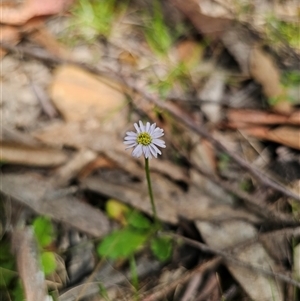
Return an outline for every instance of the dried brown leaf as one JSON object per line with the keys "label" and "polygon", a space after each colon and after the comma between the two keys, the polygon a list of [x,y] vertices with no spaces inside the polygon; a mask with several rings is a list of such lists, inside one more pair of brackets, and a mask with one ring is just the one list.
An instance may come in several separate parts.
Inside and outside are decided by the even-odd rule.
{"label": "dried brown leaf", "polygon": [[[244,221],[232,220],[214,224],[209,222],[197,221],[196,225],[202,236],[209,246],[218,249],[231,248],[250,239],[254,239],[257,235],[257,231],[254,226]],[[245,290],[252,300],[259,301],[269,300],[280,301],[284,301],[282,287],[272,279],[266,277],[243,267],[238,267],[228,263],[227,266],[229,270]],[[244,262],[273,271],[277,268],[275,263],[270,257],[260,243],[256,242],[250,245],[248,244],[233,251],[235,257]]]}
{"label": "dried brown leaf", "polygon": [[1,13],[0,16],[0,23],[8,24],[13,25],[21,25],[25,23],[30,19],[37,16],[41,16],[52,15],[57,14],[61,12],[73,2],[73,0],[47,0],[43,1],[35,0],[25,0],[23,4],[19,5],[14,5],[5,3],[0,6]]}
{"label": "dried brown leaf", "polygon": [[[188,192],[182,191],[179,187],[169,180],[158,174],[152,173],[151,177],[158,217],[163,221],[173,224],[177,224],[179,216],[189,220],[210,220],[217,221],[231,219],[244,219],[253,222],[259,222],[258,218],[245,210],[233,208],[230,204],[220,201],[216,202],[207,194],[202,191],[199,187],[190,186]],[[128,182],[122,183],[116,183],[114,175],[107,177],[104,179],[99,176],[91,176],[82,180],[82,187],[121,201],[134,207],[152,216],[152,210],[149,198],[147,185],[145,180],[137,183]]]}
{"label": "dried brown leaf", "polygon": [[32,147],[22,144],[2,141],[0,147],[0,160],[6,163],[45,167],[51,167],[60,165],[66,162],[68,158],[66,153],[61,150],[42,147]]}
{"label": "dried brown leaf", "polygon": [[273,108],[279,112],[287,114],[291,113],[292,109],[292,105],[288,100],[284,90],[281,85],[280,80],[280,73],[274,62],[271,57],[264,52],[258,47],[253,47],[250,57],[250,73],[256,82],[262,85],[263,91],[265,95],[269,98],[273,98],[279,101],[276,104]]}
{"label": "dried brown leaf", "polygon": [[232,20],[222,17],[213,17],[206,14],[206,12],[202,11],[200,6],[197,0],[182,1],[180,0],[170,0],[171,3],[177,7],[180,11],[188,17],[195,27],[200,33],[213,38],[218,38],[231,26]]}
{"label": "dried brown leaf", "polygon": [[186,63],[186,64],[192,66],[190,65],[198,64],[199,62],[202,58],[203,53],[203,49],[201,45],[194,40],[189,39],[179,42],[176,46],[176,50],[179,61]]}
{"label": "dried brown leaf", "polygon": [[[11,45],[15,45],[20,41],[21,37],[21,36],[18,29],[12,26],[0,25],[0,29],[1,33],[0,40],[1,42],[8,43]],[[2,48],[0,48],[0,58],[1,58],[8,52]],[[1,10],[1,6],[0,8]]]}
{"label": "dried brown leaf", "polygon": [[300,129],[296,127],[284,126],[280,126],[274,129],[273,129],[266,127],[254,127],[248,128],[243,130],[245,133],[258,138],[268,140],[288,146],[296,149],[300,149]]}
{"label": "dried brown leaf", "polygon": [[29,40],[30,40],[36,43],[44,48],[50,53],[58,57],[63,58],[68,58],[70,55],[69,51],[60,43],[59,43],[54,35],[50,33],[44,25],[43,26],[39,26],[32,29],[31,30],[29,35],[27,35]]}
{"label": "dried brown leaf", "polygon": [[247,125],[247,123],[252,124],[267,124],[271,125],[278,124],[283,124],[300,125],[300,111],[295,111],[288,115],[284,115],[272,113],[264,111],[251,110],[233,109],[228,109],[227,112],[227,119],[231,125],[238,124],[242,124]]}
{"label": "dried brown leaf", "polygon": [[71,179],[76,177],[79,172],[87,165],[97,157],[96,153],[90,150],[86,149],[81,149],[70,161],[59,169],[56,174],[55,180],[54,180],[57,185],[61,187],[66,185]]}
{"label": "dried brown leaf", "polygon": [[[1,188],[1,192],[29,207],[39,214],[48,216],[54,219],[67,224],[81,231],[96,237],[102,237],[108,233],[109,229],[109,222],[107,218],[102,212],[72,196],[64,196],[65,194],[62,190],[61,194],[57,189],[58,188],[53,187],[49,178],[45,178],[37,174],[31,173],[27,173],[23,174],[4,174],[1,178],[2,183]],[[32,301],[37,299],[28,299]]]}
{"label": "dried brown leaf", "polygon": [[[53,81],[50,90],[51,97],[55,105],[65,118],[65,120],[70,122],[88,120],[94,118],[103,122],[107,121],[120,112],[121,110],[126,104],[124,95],[121,90],[122,88],[107,79],[98,77],[77,67],[71,66],[60,66],[55,72]],[[118,115],[118,119],[122,121],[122,116]]]}

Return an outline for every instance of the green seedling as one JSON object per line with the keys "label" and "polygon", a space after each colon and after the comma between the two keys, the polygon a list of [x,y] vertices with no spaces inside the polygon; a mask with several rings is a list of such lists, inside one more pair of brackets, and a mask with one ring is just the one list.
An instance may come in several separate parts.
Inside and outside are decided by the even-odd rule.
{"label": "green seedling", "polygon": [[132,209],[126,216],[127,226],[119,230],[114,231],[103,239],[97,247],[97,251],[99,256],[115,260],[118,259],[130,259],[131,256],[142,248],[148,240],[150,243],[152,252],[159,260],[164,261],[168,260],[170,257],[172,249],[171,243],[168,239],[156,238],[155,233],[157,229],[155,224],[152,224],[149,219],[142,214]]}
{"label": "green seedling", "polygon": [[165,79],[159,81],[157,84],[153,85],[154,88],[159,91],[160,94],[162,98],[165,98],[168,94],[175,84],[177,84],[185,88],[187,87],[190,79],[188,67],[183,63],[179,63],[179,64],[171,68],[167,75],[166,75]]}
{"label": "green seedling", "polygon": [[147,239],[147,233],[139,231],[136,229],[129,227],[119,230],[115,231],[102,240],[97,249],[98,254],[102,257],[113,259],[118,259],[129,258],[133,254],[140,249]]}
{"label": "green seedling", "polygon": [[267,27],[267,34],[272,43],[276,44],[284,42],[288,44],[291,48],[292,47],[298,48],[300,43],[299,28],[299,24],[296,22],[289,22],[280,20],[275,16],[271,16],[267,18],[267,23],[266,21]]}
{"label": "green seedling", "polygon": [[152,51],[158,55],[165,56],[168,52],[170,48],[183,31],[183,27],[181,23],[172,31],[169,29],[165,22],[160,3],[159,1],[155,0],[153,3],[153,7],[152,14],[149,16],[144,15],[144,18],[149,21],[145,21],[145,25],[144,32],[146,40]]}
{"label": "green seedling", "polygon": [[47,251],[47,247],[54,241],[55,237],[55,232],[52,224],[49,218],[45,217],[37,217],[33,222],[33,228],[40,252],[40,256],[41,262],[45,275],[47,275],[52,274],[55,270],[57,265],[56,264],[55,255],[53,252]]}
{"label": "green seedling", "polygon": [[103,239],[97,246],[97,252],[100,257],[114,260],[123,259],[129,259],[132,282],[134,288],[135,300],[139,300],[138,292],[139,282],[134,254],[143,248],[147,242],[150,242],[150,246],[153,254],[161,261],[165,261],[169,259],[172,253],[172,242],[169,238],[161,237],[156,237],[155,234],[157,230],[157,223],[152,224],[149,219],[142,214],[134,210],[126,211],[126,226],[119,230],[114,231]]}
{"label": "green seedling", "polygon": [[171,256],[172,254],[172,250],[173,246],[172,243],[172,239],[169,237],[154,237],[151,241],[151,249],[153,253],[159,260],[163,262],[168,260]]}
{"label": "green seedling", "polygon": [[72,24],[71,28],[78,32],[79,36],[85,39],[85,40],[93,42],[98,36],[108,38],[112,29],[112,26],[117,15],[126,7],[126,3],[118,4],[118,7],[115,0],[96,0],[92,1],[86,0],[79,0],[73,8],[72,13],[74,17],[72,20]]}
{"label": "green seedling", "polygon": [[8,300],[15,300],[19,301],[24,300],[23,296],[23,291],[21,285],[22,284],[17,281],[18,275],[15,264],[16,266],[15,260],[13,256],[10,251],[10,245],[8,241],[2,240],[0,243],[0,296],[7,296]]}

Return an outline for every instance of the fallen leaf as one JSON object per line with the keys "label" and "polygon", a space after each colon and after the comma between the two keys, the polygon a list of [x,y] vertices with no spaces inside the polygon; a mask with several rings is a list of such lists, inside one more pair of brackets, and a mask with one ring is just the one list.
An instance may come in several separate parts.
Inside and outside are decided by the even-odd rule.
{"label": "fallen leaf", "polygon": [[[55,220],[65,223],[83,232],[99,238],[105,236],[109,230],[109,222],[107,217],[99,210],[87,204],[72,196],[64,196],[65,193],[58,190],[51,183],[48,177],[42,177],[41,175],[33,173],[26,173],[24,174],[6,174],[1,176],[1,192],[10,197],[27,206],[39,214],[51,217]],[[29,299],[32,300],[39,300],[37,299]]]}
{"label": "fallen leaf", "polygon": [[137,67],[138,63],[138,57],[132,53],[128,51],[124,50],[119,54],[118,58],[122,65],[123,64],[127,64],[133,67]]}
{"label": "fallen leaf", "polygon": [[234,58],[238,63],[241,70],[243,76],[248,77],[250,72],[249,67],[249,60],[252,48],[252,41],[251,36],[248,30],[241,26],[234,26],[228,30],[222,35],[221,39],[223,43],[226,47],[229,52]]}
{"label": "fallen leaf", "polygon": [[[243,209],[234,208],[232,205],[222,201],[218,202],[214,201],[212,197],[199,188],[200,182],[198,187],[192,186],[189,187],[188,192],[184,192],[173,182],[158,174],[152,172],[151,179],[154,192],[155,201],[158,217],[162,221],[174,224],[178,222],[179,217],[183,217],[188,220],[210,220],[217,221],[231,219],[244,219],[253,222],[258,222],[259,218]],[[97,176],[89,176],[81,181],[82,188],[100,193],[102,195],[121,201],[150,215],[152,215],[151,203],[149,198],[147,185],[145,180],[135,183],[131,181],[117,181],[113,173],[105,177],[101,174]]]}
{"label": "fallen leaf", "polygon": [[[196,225],[207,244],[213,248],[220,249],[232,248],[238,244],[242,246],[242,243],[250,239],[255,239],[257,235],[257,231],[254,226],[244,221],[226,221],[215,224],[210,222],[196,221]],[[227,266],[232,275],[233,275],[250,297],[252,300],[259,301],[271,300],[278,301],[284,301],[282,287],[273,279],[268,278],[258,273],[242,267],[235,266],[229,263],[228,262]],[[264,268],[271,271],[276,271],[276,266],[273,260],[267,253],[260,243],[256,242],[251,244],[247,244],[232,251],[233,255],[238,259],[247,263]]]}
{"label": "fallen leaf", "polygon": [[180,62],[183,62],[189,66],[192,66],[198,63],[199,63],[202,58],[203,53],[203,49],[199,43],[198,43],[194,40],[189,39],[179,42],[176,46],[176,50],[178,58]]}
{"label": "fallen leaf", "polygon": [[[66,146],[73,147],[77,149],[88,148],[96,152],[104,154],[105,158],[100,157],[80,176],[88,175],[90,168],[105,167],[107,168],[118,167],[139,178],[144,175],[144,171],[140,168],[140,164],[144,164],[143,160],[137,160],[132,158],[130,151],[126,151],[123,142],[123,138],[115,134],[115,132],[106,131],[101,127],[94,128],[92,129],[86,128],[84,124],[76,123],[54,123],[44,129],[40,129],[32,133],[32,136],[46,144],[53,146],[60,147]],[[153,161],[149,169],[164,174],[175,181],[188,182],[188,178],[184,169],[170,162],[162,160],[164,161]],[[122,128],[124,135],[126,130],[127,129]]]}
{"label": "fallen leaf", "polygon": [[[52,54],[58,57],[63,59],[65,58],[66,59],[70,57],[70,53],[62,44],[57,41],[56,37],[52,34],[47,29],[44,25],[40,26],[39,26],[32,29],[31,30],[28,35],[27,34],[28,39],[41,46],[47,51]],[[25,27],[24,25],[23,28]]]}
{"label": "fallen leaf", "polygon": [[35,0],[25,0],[23,4],[15,5],[5,3],[0,6],[1,11],[0,18],[0,23],[8,24],[13,25],[21,25],[25,23],[30,19],[37,16],[42,16],[58,14],[67,8],[74,0],[47,0],[43,1]]}
{"label": "fallen leaf", "polygon": [[215,123],[219,122],[222,117],[222,111],[221,102],[223,99],[225,91],[225,83],[226,77],[224,73],[219,70],[215,70],[208,80],[201,91],[198,94],[199,99],[206,101],[201,105],[201,109],[210,122]]}
{"label": "fallen leaf", "polygon": [[61,150],[42,147],[35,147],[17,143],[9,142],[2,141],[0,147],[0,160],[5,163],[14,164],[19,164],[24,165],[46,167],[51,167],[60,165],[66,162],[68,158],[67,154]]}
{"label": "fallen leaf", "polygon": [[121,110],[126,104],[125,97],[121,90],[122,88],[115,83],[105,78],[96,76],[77,67],[71,66],[62,66],[57,68],[54,74],[54,78],[50,88],[50,94],[55,105],[62,114],[66,121],[80,121],[92,119],[94,118],[102,123],[107,122],[117,116],[118,120],[125,120],[125,116],[120,115]]}
{"label": "fallen leaf", "polygon": [[26,300],[36,300],[47,301],[48,297],[44,275],[40,265],[40,256],[38,252],[38,248],[35,237],[33,231],[32,227],[26,227],[23,229],[15,229],[12,233],[12,244],[13,252],[15,253],[18,271],[23,285],[24,291],[24,296]]}
{"label": "fallen leaf", "polygon": [[56,173],[55,179],[55,183],[61,187],[66,186],[71,179],[76,177],[81,170],[97,157],[96,153],[90,150],[86,149],[81,149],[74,157],[70,159],[68,163],[62,166]]}
{"label": "fallen leaf", "polygon": [[181,11],[185,15],[188,17],[198,31],[206,36],[213,38],[218,38],[231,26],[232,22],[229,18],[219,17],[213,17],[206,14],[208,12],[203,11],[197,0],[182,1],[180,0],[170,0],[171,3]]}
{"label": "fallen leaf", "polygon": [[94,172],[96,170],[102,168],[107,168],[111,169],[113,168],[117,168],[117,165],[111,160],[102,156],[98,156],[97,158],[90,163],[85,166],[80,172],[78,176],[79,179],[82,179],[88,176]]}
{"label": "fallen leaf", "polygon": [[262,124],[272,125],[279,124],[283,124],[300,125],[300,111],[294,111],[289,115],[284,115],[272,113],[264,111],[253,110],[233,109],[228,109],[226,114],[230,125],[232,126],[236,124],[244,124],[244,126],[251,124],[264,125]]}
{"label": "fallen leaf", "polygon": [[290,114],[292,111],[292,106],[291,102],[287,100],[287,96],[285,91],[282,86],[280,80],[280,73],[274,62],[269,55],[268,55],[259,48],[254,46],[252,49],[250,56],[250,73],[255,81],[262,85],[263,91],[266,96],[271,99],[276,99],[276,105],[273,106],[273,109],[279,112],[286,114]]}
{"label": "fallen leaf", "polygon": [[251,127],[243,130],[246,134],[262,139],[268,140],[281,144],[297,149],[300,149],[300,129],[296,127],[286,126],[279,126],[274,129],[266,127]]}
{"label": "fallen leaf", "polygon": [[[18,29],[12,26],[4,25],[0,25],[1,36],[0,37],[0,41],[4,43],[8,43],[10,45],[15,45],[20,41],[21,37],[21,36]],[[0,58],[2,58],[7,52],[5,49],[1,48],[0,49]],[[0,8],[1,10],[1,6]]]}

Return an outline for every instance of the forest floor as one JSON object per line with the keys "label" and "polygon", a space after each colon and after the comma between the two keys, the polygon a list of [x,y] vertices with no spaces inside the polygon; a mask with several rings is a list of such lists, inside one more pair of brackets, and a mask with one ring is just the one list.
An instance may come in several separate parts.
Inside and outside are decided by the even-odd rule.
{"label": "forest floor", "polygon": [[[166,1],[62,0],[53,1],[26,0],[1,2],[1,53],[1,99],[0,300],[59,301],[137,300],[228,301],[300,301],[300,32],[299,25],[300,7],[298,1],[170,0]],[[144,159],[144,154],[137,158],[123,142],[127,133],[137,130],[138,121],[155,125],[163,130],[166,147],[151,152],[159,158]]]}

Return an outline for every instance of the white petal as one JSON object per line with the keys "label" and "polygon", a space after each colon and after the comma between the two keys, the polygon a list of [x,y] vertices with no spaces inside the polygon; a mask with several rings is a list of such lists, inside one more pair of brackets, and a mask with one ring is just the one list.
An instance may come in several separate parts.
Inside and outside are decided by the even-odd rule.
{"label": "white petal", "polygon": [[142,151],[142,145],[139,144],[139,146],[138,144],[134,150],[133,149],[132,156],[136,157],[140,157],[141,156],[143,152]]}
{"label": "white petal", "polygon": [[129,136],[127,136],[123,139],[126,140],[136,141],[137,137]]}
{"label": "white petal", "polygon": [[158,133],[163,133],[164,131],[164,130],[158,127],[157,128],[156,127],[153,133],[153,134]]}
{"label": "white petal", "polygon": [[157,158],[157,153],[154,148],[153,148],[151,144],[149,145],[150,151],[155,158]]}
{"label": "white petal", "polygon": [[156,156],[154,157],[157,157],[157,154],[161,154],[161,151],[153,144],[151,144],[151,146],[154,150],[156,152]]}
{"label": "white petal", "polygon": [[156,139],[161,137],[165,135],[163,133],[157,134],[159,133],[154,133],[153,135],[152,133],[152,137],[151,135],[152,139]]}
{"label": "white petal", "polygon": [[132,145],[129,145],[129,146],[124,149],[126,150],[132,148],[136,146],[136,144]]}
{"label": "white petal", "polygon": [[140,119],[139,123],[139,127],[140,125],[141,132],[145,132],[145,128],[143,123]]}
{"label": "white petal", "polygon": [[135,141],[123,141],[123,143],[129,145],[129,144],[133,144],[137,145],[137,142]]}
{"label": "white petal", "polygon": [[150,150],[149,152],[149,147],[148,146],[144,146],[142,147],[145,158],[148,158],[149,156]]}
{"label": "white petal", "polygon": [[146,124],[146,132],[150,134],[149,131],[150,127],[150,123],[148,121]]}
{"label": "white petal", "polygon": [[125,133],[129,136],[135,136],[136,138],[137,135],[138,134],[132,131],[128,132]]}
{"label": "white petal", "polygon": [[155,123],[151,125],[149,133],[152,137],[152,135],[155,129],[156,125],[156,123]]}
{"label": "white petal", "polygon": [[134,123],[134,126],[137,132],[137,133],[141,133],[141,131],[137,123]]}
{"label": "white petal", "polygon": [[152,143],[160,147],[165,148],[166,147],[165,143],[166,142],[160,139],[154,139],[153,138]]}

